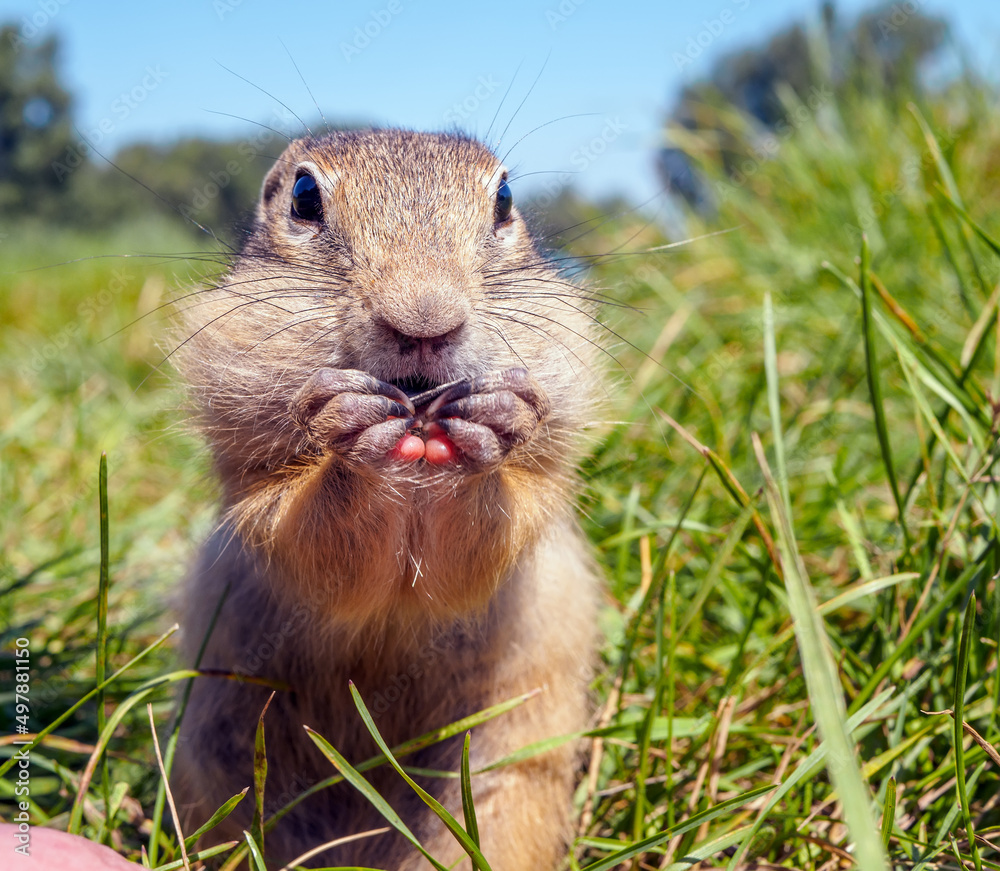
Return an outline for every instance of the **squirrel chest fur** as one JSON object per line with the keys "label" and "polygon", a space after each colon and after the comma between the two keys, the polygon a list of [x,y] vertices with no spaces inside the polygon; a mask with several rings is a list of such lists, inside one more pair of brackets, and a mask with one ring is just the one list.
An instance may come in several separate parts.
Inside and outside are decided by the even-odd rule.
{"label": "squirrel chest fur", "polygon": [[[471,732],[473,771],[535,741],[584,729],[587,715],[586,684],[593,647],[597,581],[573,515],[574,472],[598,387],[594,323],[586,294],[551,267],[535,246],[512,199],[505,168],[484,145],[459,135],[372,130],[297,140],[289,145],[264,182],[255,222],[241,253],[218,285],[186,298],[178,359],[222,483],[222,517],[189,578],[183,625],[189,659],[194,659],[222,600],[200,666],[283,683],[265,718],[268,758],[265,817],[333,772],[302,726],[318,731],[354,764],[377,752],[348,694],[353,680],[391,746],[533,689],[539,695]],[[550,752],[472,778],[484,854],[496,870],[554,868],[565,850],[576,752],[571,741]],[[197,679],[182,727],[174,787],[190,826],[199,825],[223,802],[252,783],[254,731],[269,690],[251,682],[206,677]],[[282,863],[319,844],[385,824],[362,796],[342,784],[314,794],[278,823],[265,839],[266,853]],[[365,774],[434,857],[449,866],[465,855],[453,837],[387,765]],[[403,838],[392,832],[329,850],[313,862],[397,869],[431,867]],[[461,755],[460,736],[406,757],[415,767],[457,771]],[[427,777],[420,782],[461,818],[458,780]],[[252,812],[249,796],[215,835],[241,838]]]}

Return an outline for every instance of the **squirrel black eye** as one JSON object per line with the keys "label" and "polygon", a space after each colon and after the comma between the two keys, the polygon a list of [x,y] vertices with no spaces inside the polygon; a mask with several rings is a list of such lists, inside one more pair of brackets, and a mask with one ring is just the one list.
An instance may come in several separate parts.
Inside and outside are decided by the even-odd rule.
{"label": "squirrel black eye", "polygon": [[319,222],[323,220],[323,213],[321,192],[313,176],[308,174],[304,174],[296,180],[293,188],[291,210],[293,217],[306,221]]}
{"label": "squirrel black eye", "polygon": [[496,196],[495,209],[495,223],[501,223],[507,220],[510,216],[512,210],[513,202],[512,194],[505,178],[499,185]]}

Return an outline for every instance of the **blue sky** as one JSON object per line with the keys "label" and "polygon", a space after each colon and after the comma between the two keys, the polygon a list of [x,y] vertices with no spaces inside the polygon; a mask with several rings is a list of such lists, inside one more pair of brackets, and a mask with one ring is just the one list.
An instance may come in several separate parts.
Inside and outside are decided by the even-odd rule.
{"label": "blue sky", "polygon": [[[484,137],[498,112],[493,137],[503,133],[500,152],[512,148],[508,163],[532,187],[569,179],[590,196],[620,191],[639,202],[658,189],[652,166],[661,120],[679,86],[705,72],[718,55],[759,41],[792,18],[815,23],[819,4],[784,0],[710,0],[704,3],[644,2],[637,0],[508,0],[502,3],[379,0],[360,2],[268,4],[260,0],[178,0],[163,4],[89,0],[0,0],[0,21],[14,21],[28,42],[56,33],[61,36],[64,80],[77,98],[77,122],[86,133],[103,129],[101,149],[108,152],[139,139],[166,140],[188,134],[246,136],[250,126],[227,115],[299,131],[281,103],[308,122],[318,117],[310,90],[327,118],[432,129],[459,127]],[[908,0],[898,5],[949,18],[959,42],[980,69],[995,80],[1000,66],[1000,8],[987,0]],[[837,13],[847,18],[870,3],[840,0]]]}

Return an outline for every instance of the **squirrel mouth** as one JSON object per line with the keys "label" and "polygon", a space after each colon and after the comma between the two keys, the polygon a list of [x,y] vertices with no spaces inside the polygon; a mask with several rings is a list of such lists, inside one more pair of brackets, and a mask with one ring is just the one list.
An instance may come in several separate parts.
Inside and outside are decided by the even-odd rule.
{"label": "squirrel mouth", "polygon": [[404,378],[393,380],[389,382],[400,389],[411,398],[417,395],[437,387],[439,382],[423,375],[412,375]]}
{"label": "squirrel mouth", "polygon": [[389,382],[403,391],[415,407],[424,406],[431,402],[446,391],[458,384],[462,383],[464,379],[442,383],[426,377],[417,375],[395,380]]}

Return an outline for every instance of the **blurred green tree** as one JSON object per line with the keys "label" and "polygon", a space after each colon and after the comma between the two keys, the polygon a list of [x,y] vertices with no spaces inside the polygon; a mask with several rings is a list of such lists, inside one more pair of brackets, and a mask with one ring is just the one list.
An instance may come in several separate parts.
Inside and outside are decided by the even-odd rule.
{"label": "blurred green tree", "polygon": [[268,147],[259,146],[260,137],[237,141],[219,141],[201,138],[189,138],[166,144],[136,143],[125,147],[114,154],[110,163],[94,161],[79,172],[72,192],[78,213],[86,213],[88,222],[95,226],[107,227],[123,220],[141,220],[144,216],[159,215],[172,218],[198,236],[208,233],[233,242],[251,217],[264,175],[284,143],[280,140]]}
{"label": "blurred green tree", "polygon": [[191,138],[164,144],[137,143],[100,157],[74,125],[72,96],[60,80],[58,68],[59,40],[55,35],[43,41],[25,39],[17,25],[0,26],[0,224],[35,222],[98,230],[167,215],[199,236],[205,232],[233,242],[251,214],[264,174],[285,143],[281,133],[266,126],[250,128],[245,138],[231,141]]}
{"label": "blurred green tree", "polygon": [[[666,122],[666,145],[658,152],[657,169],[664,186],[700,210],[711,208],[711,197],[686,158],[682,142],[684,131],[709,132],[715,137],[719,158],[728,171],[744,159],[764,133],[783,135],[794,127],[789,97],[813,111],[835,94],[839,97],[887,96],[886,105],[899,112],[910,99],[921,103],[928,86],[923,72],[949,41],[948,23],[920,12],[919,4],[894,2],[875,7],[849,23],[840,22],[832,1],[822,6],[822,28],[813,35],[796,23],[775,34],[764,44],[726,54],[715,63],[708,76],[683,87]],[[735,109],[752,123],[720,125],[719,121]]]}
{"label": "blurred green tree", "polygon": [[72,98],[60,82],[56,67],[58,40],[54,36],[36,44],[22,38],[16,26],[7,25],[0,28],[0,216],[8,220],[17,220],[26,214],[47,218],[57,215],[67,186],[52,170],[52,164],[62,157],[73,140],[71,115]]}

